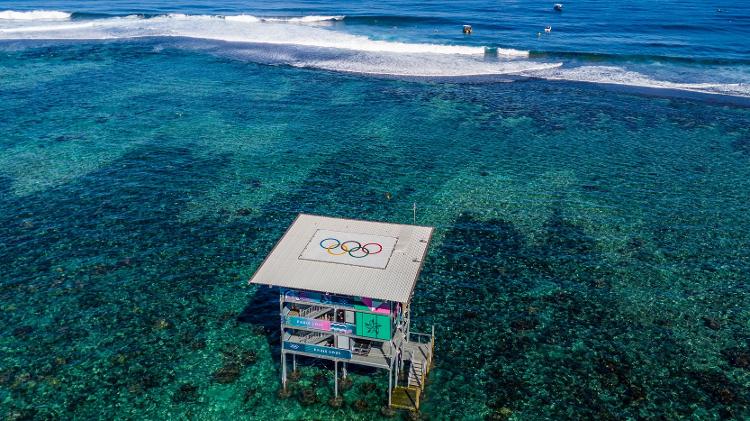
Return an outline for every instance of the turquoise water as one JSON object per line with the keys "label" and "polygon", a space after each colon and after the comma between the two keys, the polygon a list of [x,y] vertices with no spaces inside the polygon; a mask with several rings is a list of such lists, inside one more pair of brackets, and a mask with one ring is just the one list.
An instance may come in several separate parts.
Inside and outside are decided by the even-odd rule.
{"label": "turquoise water", "polygon": [[341,409],[330,408],[333,374],[319,362],[306,364],[290,398],[280,399],[276,291],[247,286],[248,279],[299,211],[410,224],[415,202],[418,223],[438,228],[414,296],[415,331],[436,327],[436,359],[421,410],[423,419],[745,419],[750,417],[750,129],[750,108],[708,95],[688,99],[673,92],[640,93],[593,84],[537,79],[444,81],[382,78],[255,59],[260,48],[152,36],[138,39],[4,41],[0,53],[0,410],[6,419],[224,419],[379,419],[388,380],[381,372],[357,371]]}

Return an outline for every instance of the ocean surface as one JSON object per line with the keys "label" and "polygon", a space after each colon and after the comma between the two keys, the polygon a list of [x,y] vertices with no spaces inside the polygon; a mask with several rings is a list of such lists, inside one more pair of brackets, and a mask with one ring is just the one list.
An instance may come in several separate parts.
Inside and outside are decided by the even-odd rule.
{"label": "ocean surface", "polygon": [[[342,408],[330,408],[333,374],[323,363],[306,363],[289,399],[279,398],[278,299],[275,290],[247,286],[247,280],[299,212],[411,224],[415,203],[417,223],[437,228],[414,298],[414,331],[436,330],[436,360],[421,408],[422,419],[530,420],[591,419],[749,419],[750,408],[750,7],[737,1],[575,1],[556,13],[551,2],[430,1],[300,2],[8,1],[0,3],[0,419],[380,419],[388,377],[377,371],[355,371]],[[472,24],[473,35],[461,34],[462,24]]]}

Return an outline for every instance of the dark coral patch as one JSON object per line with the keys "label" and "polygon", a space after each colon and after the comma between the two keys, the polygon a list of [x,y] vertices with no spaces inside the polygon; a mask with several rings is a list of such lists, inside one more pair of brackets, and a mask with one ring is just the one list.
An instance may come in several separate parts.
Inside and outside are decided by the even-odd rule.
{"label": "dark coral patch", "polygon": [[750,155],[750,134],[749,136],[745,136],[735,140],[731,144],[732,149],[736,152],[739,152],[746,155]]}
{"label": "dark coral patch", "polygon": [[731,366],[748,370],[750,370],[750,349],[735,347],[733,348],[729,348],[722,351],[723,358],[728,361]]}
{"label": "dark coral patch", "polygon": [[240,364],[234,362],[230,362],[222,367],[213,374],[213,379],[217,382],[223,384],[227,384],[232,383],[237,380],[240,376],[241,372],[241,368]]}
{"label": "dark coral patch", "polygon": [[196,402],[198,398],[198,387],[189,383],[181,385],[179,389],[175,392],[172,398],[175,403],[189,403]]}
{"label": "dark coral patch", "polygon": [[318,403],[319,399],[316,392],[314,388],[310,387],[302,389],[299,394],[298,397],[299,402],[304,406],[308,406]]}

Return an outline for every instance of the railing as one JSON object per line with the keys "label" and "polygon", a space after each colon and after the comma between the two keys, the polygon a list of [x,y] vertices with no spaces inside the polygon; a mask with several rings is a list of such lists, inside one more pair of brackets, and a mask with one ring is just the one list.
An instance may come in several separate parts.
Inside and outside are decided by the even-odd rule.
{"label": "railing", "polygon": [[310,306],[300,311],[300,316],[303,317],[308,318],[309,315],[325,310],[327,310],[330,308],[319,306]]}
{"label": "railing", "polygon": [[423,343],[431,343],[434,337],[434,333],[433,335],[429,334],[412,332],[410,330],[408,338],[409,343],[410,342],[414,342],[422,344]]}
{"label": "railing", "polygon": [[314,332],[309,332],[305,335],[300,337],[300,342],[305,343],[311,343],[315,341],[319,342],[319,341],[328,336],[330,336],[329,334]]}
{"label": "railing", "polygon": [[430,341],[431,348],[430,359],[432,359],[432,355],[434,352],[435,331],[435,327],[433,324],[431,327],[431,343]]}

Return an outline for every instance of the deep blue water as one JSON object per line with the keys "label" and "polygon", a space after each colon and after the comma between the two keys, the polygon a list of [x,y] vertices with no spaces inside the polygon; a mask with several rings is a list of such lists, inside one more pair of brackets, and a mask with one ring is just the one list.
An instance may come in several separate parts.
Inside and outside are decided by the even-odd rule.
{"label": "deep blue water", "polygon": [[[306,364],[288,399],[279,398],[277,295],[246,283],[298,212],[408,223],[416,202],[418,223],[437,227],[414,298],[415,331],[436,327],[436,357],[420,416],[424,419],[749,419],[750,409],[750,110],[747,106],[749,11],[738,2],[573,2],[556,14],[549,2],[394,2],[328,3],[4,1],[0,10],[66,12],[40,15],[1,13],[0,26],[0,413],[1,419],[379,419],[387,380],[381,372],[354,372],[341,409],[330,408],[333,375],[320,364]],[[459,32],[465,22],[475,26],[471,37]]]}
{"label": "deep blue water", "polygon": [[[564,4],[563,13],[553,12],[552,1],[517,1],[509,2],[465,1],[327,1],[272,2],[236,1],[106,1],[102,2],[80,1],[12,1],[3,1],[3,8],[13,10],[58,10],[103,16],[113,15],[182,13],[191,14],[247,14],[269,16],[347,15],[342,25],[354,32],[394,39],[509,47],[542,52],[556,51],[607,54],[626,56],[653,56],[750,62],[750,9],[742,2],[730,0],[698,1],[667,0],[656,3],[646,0],[633,0],[618,2],[604,2],[593,0],[579,0]],[[466,23],[474,25],[475,33],[470,37],[462,37],[459,25]],[[551,24],[556,35],[539,39],[535,35]]]}

